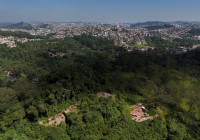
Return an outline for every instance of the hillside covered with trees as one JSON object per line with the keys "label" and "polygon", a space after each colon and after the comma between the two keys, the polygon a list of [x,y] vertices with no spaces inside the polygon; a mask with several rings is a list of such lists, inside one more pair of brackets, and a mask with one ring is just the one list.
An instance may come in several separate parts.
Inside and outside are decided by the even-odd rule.
{"label": "hillside covered with trees", "polygon": [[[124,48],[115,46],[111,40],[83,35],[72,38],[66,38],[62,40],[44,40],[37,42],[30,42],[22,44],[15,48],[9,48],[5,46],[0,46],[0,139],[5,140],[15,139],[16,140],[61,140],[72,139],[95,140],[101,139],[106,140],[118,140],[137,139],[151,140],[200,139],[200,81],[200,49],[196,49],[183,54],[169,54],[158,49],[150,50],[146,52],[135,51],[129,52]],[[148,109],[150,114],[158,114],[158,118],[141,122],[132,121],[130,113],[130,106],[138,103],[143,103]],[[41,125],[39,122],[57,114],[63,110],[77,103],[77,111],[65,114],[66,120],[58,126],[50,125],[52,126]],[[103,98],[98,98],[96,94],[104,91],[113,94],[115,97]],[[163,41],[156,38],[149,38],[149,42],[156,46]],[[161,110],[162,114],[158,112],[157,107]],[[174,40],[180,43],[180,41]]]}

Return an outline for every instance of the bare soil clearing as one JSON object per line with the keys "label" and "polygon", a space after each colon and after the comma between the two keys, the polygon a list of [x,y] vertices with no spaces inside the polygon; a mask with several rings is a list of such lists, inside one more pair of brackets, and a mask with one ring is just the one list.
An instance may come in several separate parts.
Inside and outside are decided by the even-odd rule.
{"label": "bare soil clearing", "polygon": [[[49,126],[49,125],[53,125],[57,126],[61,124],[61,123],[66,121],[66,119],[65,115],[71,112],[77,112],[77,107],[78,103],[75,103],[77,104],[71,106],[65,110],[63,110],[63,111],[59,113],[54,116],[51,117],[47,120],[43,120],[39,122],[39,124]],[[106,98],[113,97],[115,96],[111,94],[106,92],[99,92],[98,94],[97,92],[97,97],[99,98],[101,97]]]}
{"label": "bare soil clearing", "polygon": [[58,126],[59,125],[63,122],[67,121],[66,120],[65,114],[67,114],[71,112],[77,112],[77,104],[71,106],[70,107],[65,110],[64,110],[58,114],[52,117],[51,117],[46,121],[44,120],[39,122],[39,124],[49,126],[50,125],[54,125]]}
{"label": "bare soil clearing", "polygon": [[158,117],[158,115],[152,116],[149,115],[148,112],[143,105],[143,103],[139,103],[135,105],[133,105],[130,107],[131,111],[130,113],[132,116],[132,120],[135,120],[137,122],[142,122],[148,120],[153,120],[153,119]]}
{"label": "bare soil clearing", "polygon": [[103,97],[104,98],[113,97],[115,96],[110,93],[106,92],[100,92],[98,93],[97,94],[98,98]]}

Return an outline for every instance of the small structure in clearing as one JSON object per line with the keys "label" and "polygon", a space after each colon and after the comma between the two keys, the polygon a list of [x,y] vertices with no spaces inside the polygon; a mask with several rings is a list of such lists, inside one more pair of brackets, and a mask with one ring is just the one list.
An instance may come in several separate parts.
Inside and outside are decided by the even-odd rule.
{"label": "small structure in clearing", "polygon": [[9,71],[5,71],[5,72],[7,76],[7,80],[11,82],[14,82],[15,80],[20,78],[20,76],[15,76]]}
{"label": "small structure in clearing", "polygon": [[67,114],[71,112],[77,112],[77,107],[76,109],[77,105],[73,105],[71,106],[65,110],[64,110],[58,114],[53,117],[51,117],[46,121],[44,120],[39,122],[39,124],[48,126],[49,125],[56,125],[57,126],[61,124],[61,123],[66,121],[65,113],[66,114]]}
{"label": "small structure in clearing", "polygon": [[130,113],[132,116],[132,120],[135,120],[137,122],[142,122],[148,120],[153,120],[153,119],[158,117],[158,115],[153,116],[155,117],[149,115],[147,112],[148,112],[144,105],[141,103],[139,103],[130,107],[131,111]]}
{"label": "small structure in clearing", "polygon": [[98,93],[97,94],[98,98],[102,97],[106,98],[115,96],[110,93],[106,92],[100,92]]}

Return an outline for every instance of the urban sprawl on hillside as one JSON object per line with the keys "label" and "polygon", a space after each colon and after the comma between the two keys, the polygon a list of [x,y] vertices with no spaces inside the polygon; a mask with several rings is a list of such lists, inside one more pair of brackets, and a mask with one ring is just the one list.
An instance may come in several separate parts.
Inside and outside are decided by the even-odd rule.
{"label": "urban sprawl on hillside", "polygon": [[[159,25],[144,25],[134,26],[131,24],[111,24],[97,23],[91,24],[81,23],[83,24],[69,23],[56,24],[50,23],[37,24],[33,24],[25,23],[32,27],[31,29],[15,28],[11,28],[11,26],[5,27],[0,27],[0,31],[5,32],[22,32],[27,33],[34,36],[47,36],[51,39],[62,39],[66,37],[70,37],[79,36],[85,34],[91,35],[97,37],[104,37],[114,41],[115,45],[120,46],[126,47],[128,51],[132,51],[134,47],[143,51],[150,49],[149,48],[153,49],[153,47],[148,44],[145,38],[148,37],[159,37],[163,39],[163,40],[178,39],[186,38],[194,40],[200,40],[200,36],[195,34],[191,35],[191,31],[199,28],[199,25],[195,24],[189,24],[191,23],[186,24],[170,23]],[[10,47],[16,47],[18,42],[23,43],[31,41],[40,41],[42,38],[32,39],[24,37],[23,38],[12,36],[2,36],[0,33],[0,44],[6,44]],[[199,44],[196,44],[188,48],[188,46],[176,46],[176,48],[172,48],[177,51],[185,52],[194,48],[199,47]],[[22,22],[18,24],[26,24]]]}

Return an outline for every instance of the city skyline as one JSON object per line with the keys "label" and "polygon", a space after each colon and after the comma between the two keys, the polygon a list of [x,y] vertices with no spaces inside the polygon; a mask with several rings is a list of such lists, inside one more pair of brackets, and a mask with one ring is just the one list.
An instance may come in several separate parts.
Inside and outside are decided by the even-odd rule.
{"label": "city skyline", "polygon": [[36,21],[47,22],[55,21],[62,22],[74,22],[78,21],[89,22],[115,22],[132,23],[150,21],[200,21],[198,14],[200,10],[197,5],[200,5],[200,1],[196,0],[189,1],[187,0],[125,0],[100,0],[73,0],[75,1],[63,0],[56,1],[54,0],[34,0],[36,1],[22,0],[15,1],[13,0],[9,0],[5,1],[1,0],[0,11],[0,22],[17,22],[21,21],[30,22]]}

